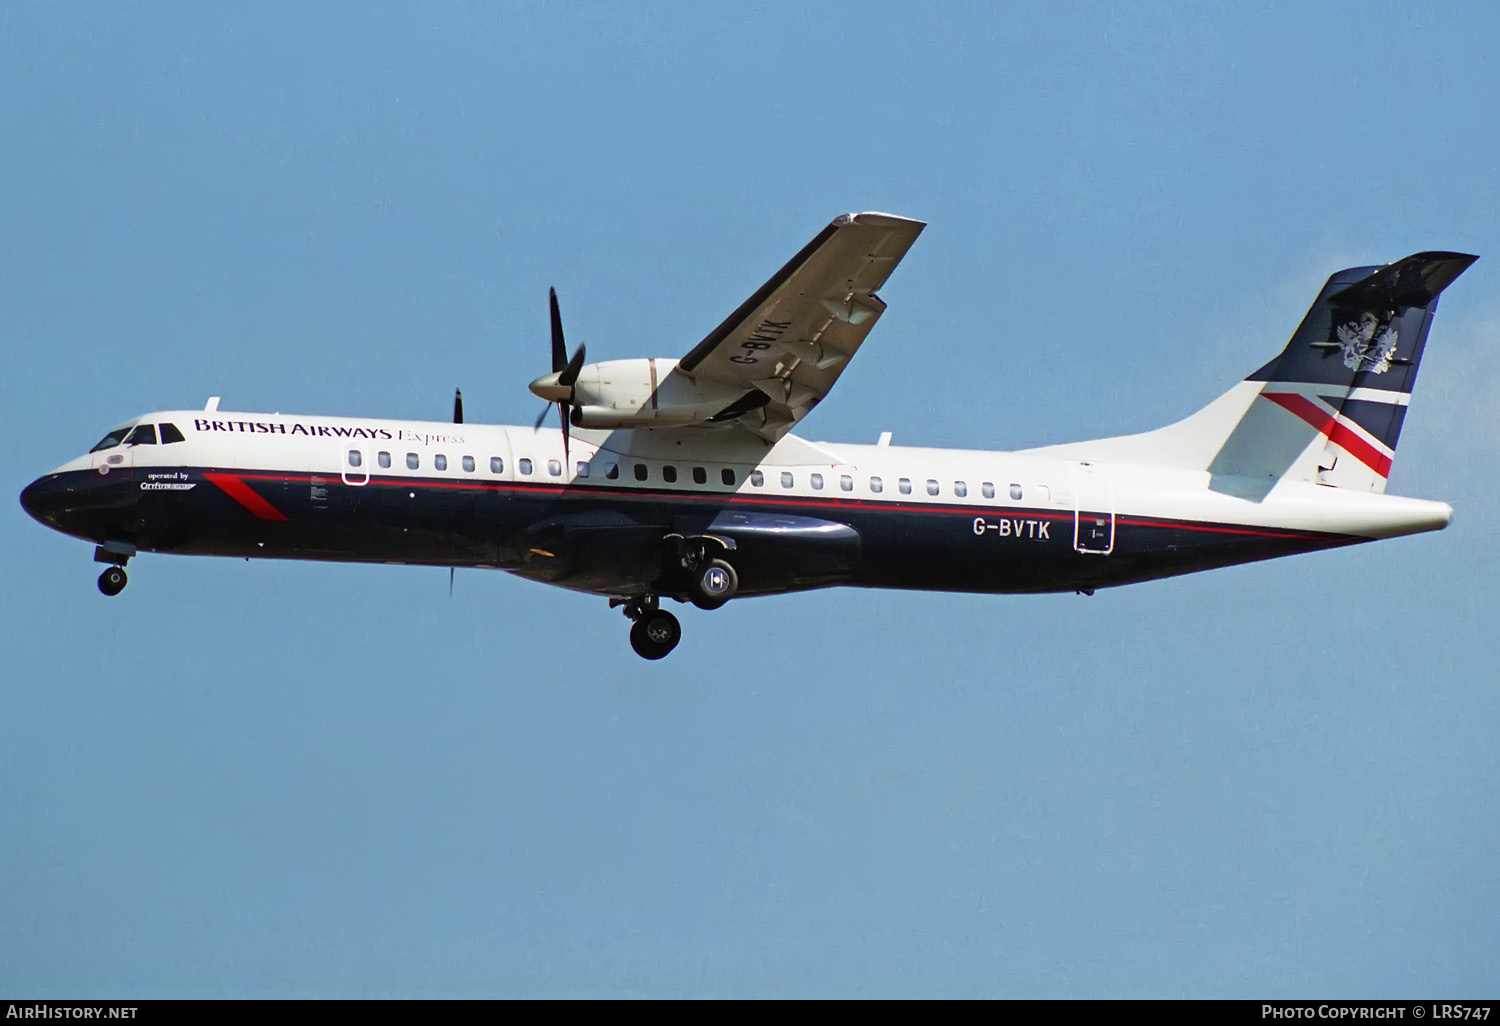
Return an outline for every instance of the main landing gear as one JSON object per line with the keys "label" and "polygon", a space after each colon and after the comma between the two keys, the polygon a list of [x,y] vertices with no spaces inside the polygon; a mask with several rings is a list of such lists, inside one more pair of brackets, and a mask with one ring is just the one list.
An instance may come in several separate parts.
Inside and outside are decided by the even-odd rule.
{"label": "main landing gear", "polygon": [[[720,556],[729,554],[730,545],[719,539],[706,537],[686,538],[674,535],[669,537],[677,543],[675,566],[669,562],[665,580],[669,595],[679,601],[690,601],[700,609],[711,610],[721,607],[737,594],[740,584],[739,574],[728,561]],[[638,598],[611,598],[611,607],[622,606],[625,614],[632,622],[630,641],[635,652],[647,660],[659,660],[669,654],[681,641],[681,625],[675,616],[660,608],[658,595],[648,595]]]}
{"label": "main landing gear", "polygon": [[721,556],[728,553],[723,540],[701,537],[689,539],[680,539],[678,543],[678,562],[687,579],[687,598],[700,609],[709,610],[717,609],[734,597],[739,587],[739,577],[734,567]]}
{"label": "main landing gear", "polygon": [[640,600],[626,603],[624,613],[633,623],[630,633],[630,642],[635,652],[643,658],[650,660],[659,660],[669,654],[681,640],[681,624],[674,615],[659,608],[656,597],[648,596]]}
{"label": "main landing gear", "polygon": [[123,566],[136,551],[134,545],[116,542],[107,542],[95,548],[94,562],[110,564],[101,574],[98,580],[98,589],[106,596],[112,597],[122,592],[129,580]]}
{"label": "main landing gear", "polygon": [[709,610],[717,609],[731,599],[737,591],[739,582],[737,573],[730,564],[719,558],[698,565],[692,572],[690,600],[700,609]]}

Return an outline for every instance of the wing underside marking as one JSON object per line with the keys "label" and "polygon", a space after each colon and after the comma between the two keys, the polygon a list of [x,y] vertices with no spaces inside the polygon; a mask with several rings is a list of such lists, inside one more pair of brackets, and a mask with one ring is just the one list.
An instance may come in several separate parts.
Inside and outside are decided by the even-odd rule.
{"label": "wing underside marking", "polygon": [[740,388],[742,396],[758,391],[767,399],[743,398],[709,422],[731,423],[774,443],[827,396],[887,306],[877,294],[923,229],[923,222],[882,213],[857,213],[838,216],[677,363],[676,370],[692,379]]}

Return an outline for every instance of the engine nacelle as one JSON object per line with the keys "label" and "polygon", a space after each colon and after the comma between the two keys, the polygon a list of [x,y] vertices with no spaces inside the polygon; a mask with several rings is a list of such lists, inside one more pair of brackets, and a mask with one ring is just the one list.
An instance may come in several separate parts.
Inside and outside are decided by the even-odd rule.
{"label": "engine nacelle", "polygon": [[732,408],[742,413],[763,404],[752,390],[712,381],[699,381],[677,370],[676,359],[631,359],[584,365],[572,390],[572,423],[577,427],[607,429],[639,427],[670,427],[709,422]]}

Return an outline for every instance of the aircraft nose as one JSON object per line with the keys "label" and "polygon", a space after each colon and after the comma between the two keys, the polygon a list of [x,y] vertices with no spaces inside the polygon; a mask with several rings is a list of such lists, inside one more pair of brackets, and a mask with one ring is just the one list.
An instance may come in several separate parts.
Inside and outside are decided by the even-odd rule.
{"label": "aircraft nose", "polygon": [[32,482],[21,492],[20,501],[24,509],[34,518],[44,523],[55,524],[65,498],[66,490],[61,484],[58,475],[47,475]]}

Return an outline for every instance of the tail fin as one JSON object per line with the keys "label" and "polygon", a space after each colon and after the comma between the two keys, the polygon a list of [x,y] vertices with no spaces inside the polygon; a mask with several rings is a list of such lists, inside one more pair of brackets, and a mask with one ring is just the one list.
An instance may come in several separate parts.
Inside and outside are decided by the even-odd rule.
{"label": "tail fin", "polygon": [[1331,276],[1282,353],[1208,406],[1178,424],[1145,434],[1047,448],[1048,454],[1148,462],[1209,471],[1214,478],[1260,479],[1266,488],[1282,479],[1314,481],[1336,487],[1383,492],[1440,293],[1478,258],[1471,255],[1425,251],[1383,267],[1350,268]]}
{"label": "tail fin", "polygon": [[[1259,395],[1266,403],[1257,403],[1234,428],[1210,469],[1245,476],[1287,477],[1365,491],[1383,492],[1440,293],[1477,258],[1447,252],[1419,253],[1382,268],[1353,268],[1332,275],[1283,352],[1246,380],[1263,383]],[[1277,413],[1283,422],[1266,427]]]}

